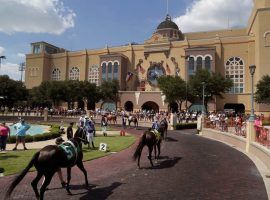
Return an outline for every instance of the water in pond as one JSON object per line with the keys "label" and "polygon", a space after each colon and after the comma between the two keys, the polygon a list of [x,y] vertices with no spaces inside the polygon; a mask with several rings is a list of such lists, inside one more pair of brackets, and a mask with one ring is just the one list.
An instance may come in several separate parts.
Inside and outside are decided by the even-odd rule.
{"label": "water in pond", "polygon": [[[46,132],[50,132],[49,131],[50,126],[43,125],[29,124],[31,126],[30,129],[25,133],[28,135],[32,135],[41,134]],[[14,125],[9,125],[11,133],[11,135],[16,135],[16,131],[14,127]]]}

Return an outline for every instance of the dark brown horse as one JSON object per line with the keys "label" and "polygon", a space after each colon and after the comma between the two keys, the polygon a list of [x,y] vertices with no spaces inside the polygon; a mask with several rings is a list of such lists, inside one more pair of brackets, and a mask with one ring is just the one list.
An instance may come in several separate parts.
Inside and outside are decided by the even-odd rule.
{"label": "dark brown horse", "polygon": [[[71,178],[71,167],[77,165],[80,170],[84,173],[85,179],[85,184],[87,188],[88,185],[87,173],[83,165],[82,158],[83,160],[82,142],[89,143],[85,139],[85,134],[83,128],[78,128],[72,139],[62,144],[68,146],[76,151],[71,152],[72,149],[66,148],[66,150],[60,146],[54,145],[49,145],[43,148],[36,153],[34,155],[28,165],[13,181],[9,187],[6,194],[6,199],[10,196],[12,192],[15,188],[21,181],[27,173],[32,166],[34,165],[37,171],[37,175],[35,179],[31,183],[33,189],[35,193],[37,199],[43,200],[45,191],[47,187],[50,183],[55,172],[60,168],[67,168],[67,182],[66,189],[69,195],[71,193],[69,187],[70,182]],[[38,191],[37,186],[39,181],[44,174],[45,180],[40,189],[40,195]]]}
{"label": "dark brown horse", "polygon": [[106,119],[107,117],[107,121],[110,125],[111,124],[111,120],[115,125],[117,122],[117,116],[113,114],[114,115],[110,114],[108,115],[107,115]]}
{"label": "dark brown horse", "polygon": [[168,129],[168,123],[165,117],[162,121],[161,119],[160,126],[161,128],[162,126],[164,130],[164,134],[162,135],[163,139],[165,139],[166,141]]}
{"label": "dark brown horse", "polygon": [[131,128],[131,121],[134,125],[134,129],[135,127],[137,130],[138,126],[138,118],[135,116],[129,116],[128,119],[129,128]]}
{"label": "dark brown horse", "polygon": [[[134,161],[135,160],[137,159],[137,165],[139,169],[140,167],[140,159],[143,148],[146,145],[148,147],[148,151],[149,153],[148,158],[150,162],[152,167],[154,166],[152,160],[152,152],[154,148],[155,159],[158,159],[160,155],[160,149],[162,138],[162,136],[159,136],[158,138],[152,129],[148,129],[150,130],[145,131],[141,137],[139,141],[139,143],[133,156]],[[162,127],[161,126],[158,130],[158,132],[162,135],[164,134],[164,128]],[[158,150],[158,155],[156,155],[156,147]]]}

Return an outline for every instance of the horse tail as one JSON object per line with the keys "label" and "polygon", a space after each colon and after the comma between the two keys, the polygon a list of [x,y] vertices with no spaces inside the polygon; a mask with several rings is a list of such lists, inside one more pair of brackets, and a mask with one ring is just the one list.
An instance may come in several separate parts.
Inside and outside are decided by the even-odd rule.
{"label": "horse tail", "polygon": [[27,166],[13,181],[9,187],[7,191],[5,196],[6,196],[7,199],[11,194],[15,188],[21,181],[27,173],[37,160],[40,153],[41,152],[37,152],[37,154],[36,152]]}
{"label": "horse tail", "polygon": [[140,139],[138,146],[137,146],[136,150],[133,155],[133,159],[136,160],[141,153],[143,148],[145,144],[146,136],[145,132]]}

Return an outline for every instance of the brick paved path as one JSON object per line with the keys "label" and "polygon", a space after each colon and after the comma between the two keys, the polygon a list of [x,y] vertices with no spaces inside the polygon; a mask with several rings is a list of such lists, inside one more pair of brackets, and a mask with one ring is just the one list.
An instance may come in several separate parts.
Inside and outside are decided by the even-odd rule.
{"label": "brick paved path", "polygon": [[[136,163],[131,159],[135,146],[116,154],[91,161],[85,163],[91,185],[90,190],[86,190],[83,186],[83,174],[75,167],[72,171],[73,173],[71,182],[72,196],[67,195],[65,190],[61,188],[57,175],[53,180],[49,186],[50,190],[45,193],[45,199],[80,199],[103,200],[101,199],[120,200],[160,199],[207,200],[264,200],[268,199],[265,187],[261,176],[253,163],[247,156],[232,148],[221,143],[197,136],[190,131],[169,131],[169,141],[164,142],[162,146],[161,159],[154,169],[149,168],[150,164],[146,157],[147,152],[145,147],[140,165],[144,168],[139,171],[136,167]],[[34,199],[34,194],[30,186],[30,182],[36,173],[28,173],[24,179],[17,187],[12,195],[12,199]],[[7,185],[13,177],[8,177],[0,178],[0,200]],[[139,135],[142,131],[129,130],[133,133]]]}

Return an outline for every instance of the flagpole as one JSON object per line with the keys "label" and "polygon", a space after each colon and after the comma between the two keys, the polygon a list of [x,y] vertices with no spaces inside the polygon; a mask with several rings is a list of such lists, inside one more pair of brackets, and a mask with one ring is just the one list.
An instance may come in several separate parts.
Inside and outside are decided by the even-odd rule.
{"label": "flagpole", "polygon": [[166,13],[168,16],[169,12],[169,0],[167,0],[167,13]]}

